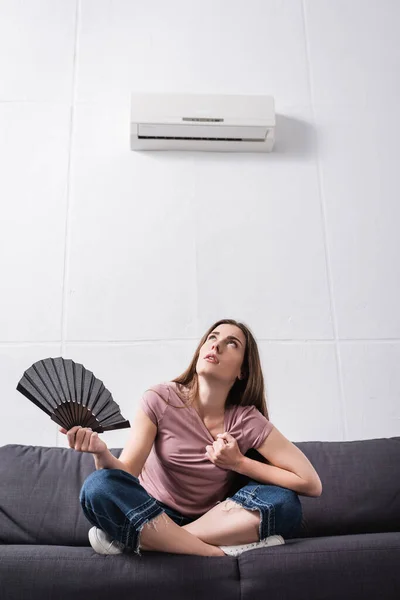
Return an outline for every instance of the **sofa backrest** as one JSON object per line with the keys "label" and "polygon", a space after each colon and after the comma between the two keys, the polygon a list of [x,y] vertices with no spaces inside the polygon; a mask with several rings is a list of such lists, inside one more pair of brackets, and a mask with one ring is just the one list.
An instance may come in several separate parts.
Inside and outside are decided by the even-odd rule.
{"label": "sofa backrest", "polygon": [[[299,496],[303,512],[303,520],[301,528],[296,537],[312,537],[366,533],[400,531],[400,437],[364,440],[330,442],[326,441],[296,442],[295,445],[304,453],[316,470],[322,482],[323,490],[321,497]],[[246,484],[248,478],[240,474],[230,492],[233,493]],[[253,448],[245,454],[250,458],[265,463],[269,462]]]}
{"label": "sofa backrest", "polygon": [[[88,531],[91,525],[84,515],[79,502],[79,493],[84,480],[95,468],[92,455],[75,451],[69,448],[47,447],[10,444],[0,448],[0,543],[17,544],[50,544],[79,546],[88,544]],[[113,454],[119,456],[121,450],[112,450]]]}
{"label": "sofa backrest", "polygon": [[296,443],[300,450],[307,456],[319,475],[323,486],[322,496],[316,498],[300,496],[303,510],[303,527],[299,537],[307,537],[400,531],[400,436],[396,437],[365,440],[330,442],[308,442]]}
{"label": "sofa backrest", "polygon": [[[323,486],[323,494],[317,498],[299,496],[303,510],[303,524],[299,537],[308,537],[373,532],[400,531],[400,437],[346,442],[304,442],[296,444],[309,459],[320,476]],[[91,525],[84,516],[79,501],[79,493],[84,480],[95,469],[93,458],[90,454],[76,452],[68,448],[29,446],[13,444],[0,447],[0,544],[34,544],[89,545],[87,534]],[[245,484],[249,478],[238,476],[231,492]],[[250,450],[247,454],[250,458],[266,462],[256,450]],[[122,449],[110,449],[114,456],[119,456]]]}

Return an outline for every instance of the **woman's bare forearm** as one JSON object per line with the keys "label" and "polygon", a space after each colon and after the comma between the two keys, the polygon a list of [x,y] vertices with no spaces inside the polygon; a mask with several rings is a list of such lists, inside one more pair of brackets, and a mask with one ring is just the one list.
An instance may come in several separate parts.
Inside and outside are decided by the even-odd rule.
{"label": "woman's bare forearm", "polygon": [[96,470],[103,469],[120,469],[129,472],[127,465],[114,456],[112,454],[108,448],[100,454],[93,454],[94,459],[96,468]]}

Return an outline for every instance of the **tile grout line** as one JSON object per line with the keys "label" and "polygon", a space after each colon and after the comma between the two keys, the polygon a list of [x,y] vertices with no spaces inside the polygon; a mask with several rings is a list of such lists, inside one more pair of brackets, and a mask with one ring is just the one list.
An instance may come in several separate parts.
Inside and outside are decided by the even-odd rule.
{"label": "tile grout line", "polygon": [[[316,339],[308,338],[296,339],[263,338],[257,337],[256,339],[257,343],[283,344],[290,345],[319,344],[343,344],[348,343],[361,344],[366,342],[370,344],[388,344],[396,345],[400,343],[400,338],[370,338]],[[167,344],[178,343],[198,343],[199,337],[188,338],[160,338],[128,340],[65,340],[63,344],[73,344],[85,346],[98,345],[98,346],[111,345],[119,346],[129,345],[133,346],[142,344],[163,343]],[[60,344],[62,340],[38,340],[30,341],[23,340],[21,341],[10,341],[0,342],[0,347],[15,346],[22,346],[49,345]]]}
{"label": "tile grout line", "polygon": [[[69,128],[67,176],[66,197],[65,230],[64,262],[63,269],[62,302],[61,309],[61,328],[60,355],[65,356],[67,320],[68,308],[68,292],[69,270],[70,244],[71,197],[72,150],[74,133],[75,117],[75,106],[77,82],[77,67],[79,38],[80,16],[80,0],[76,0],[75,15],[75,36],[73,60],[73,70],[72,85],[70,103],[70,124]],[[58,446],[58,436],[59,438],[58,426],[56,426],[56,446]]]}
{"label": "tile grout line", "polygon": [[316,126],[316,117],[314,97],[314,89],[310,57],[309,37],[307,24],[305,0],[301,0],[301,4],[304,36],[305,49],[307,66],[308,84],[310,97],[311,113],[314,126],[316,130],[315,137],[315,145],[316,161],[320,202],[320,210],[322,219],[326,269],[329,294],[330,308],[332,319],[336,360],[336,364],[342,413],[342,423],[344,436],[344,440],[348,440],[348,423],[346,407],[346,396],[344,388],[342,363],[339,346],[337,317],[335,307],[333,289],[333,277],[331,271],[331,264],[327,232],[327,226],[325,200],[324,186],[321,162],[319,153],[318,134]]}
{"label": "tile grout line", "polygon": [[194,230],[194,234],[193,238],[194,242],[195,275],[195,330],[197,334],[199,331],[199,283],[198,279],[199,275],[199,271],[198,264],[199,266],[198,243],[197,230],[196,207],[196,190],[197,164],[192,153],[192,186],[191,199],[192,215]]}

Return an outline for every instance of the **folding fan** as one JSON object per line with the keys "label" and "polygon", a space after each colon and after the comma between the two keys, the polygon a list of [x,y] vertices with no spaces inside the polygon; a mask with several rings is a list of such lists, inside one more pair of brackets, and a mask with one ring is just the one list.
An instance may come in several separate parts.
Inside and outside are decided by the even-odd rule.
{"label": "folding fan", "polygon": [[76,363],[70,359],[59,358],[46,358],[35,363],[26,371],[15,388],[51,417],[53,421],[68,430],[74,426],[90,427],[94,431],[99,432],[130,427],[130,423],[122,417],[119,406],[113,399],[111,394],[105,387],[102,381],[96,378],[93,373],[80,364]]}

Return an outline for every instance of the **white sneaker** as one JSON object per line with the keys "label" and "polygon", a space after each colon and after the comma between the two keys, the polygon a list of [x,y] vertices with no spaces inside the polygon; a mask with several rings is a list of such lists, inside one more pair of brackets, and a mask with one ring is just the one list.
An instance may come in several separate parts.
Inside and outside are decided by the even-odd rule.
{"label": "white sneaker", "polygon": [[114,540],[105,532],[99,528],[93,526],[89,531],[88,535],[90,543],[92,547],[97,553],[105,555],[115,555],[123,553],[124,545],[116,540]]}
{"label": "white sneaker", "polygon": [[232,556],[237,556],[246,551],[255,549],[259,548],[285,544],[285,541],[283,537],[279,535],[273,535],[268,537],[264,540],[247,544],[240,545],[226,546],[218,546],[223,550],[225,554]]}

